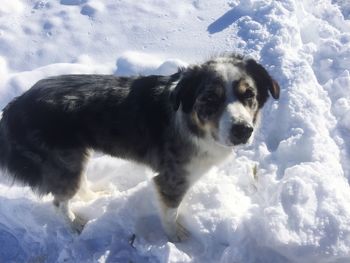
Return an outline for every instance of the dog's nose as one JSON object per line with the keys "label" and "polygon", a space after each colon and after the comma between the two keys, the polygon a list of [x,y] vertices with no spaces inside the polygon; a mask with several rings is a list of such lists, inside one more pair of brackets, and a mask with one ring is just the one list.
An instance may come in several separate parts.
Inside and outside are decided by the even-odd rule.
{"label": "dog's nose", "polygon": [[249,125],[245,124],[234,124],[231,128],[230,138],[231,142],[235,145],[239,144],[246,143],[250,137],[253,131],[253,127]]}

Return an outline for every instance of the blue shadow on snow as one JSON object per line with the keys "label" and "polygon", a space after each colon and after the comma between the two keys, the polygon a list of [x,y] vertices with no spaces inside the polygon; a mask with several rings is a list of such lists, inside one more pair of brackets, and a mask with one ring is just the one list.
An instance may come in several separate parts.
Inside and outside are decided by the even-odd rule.
{"label": "blue shadow on snow", "polygon": [[214,34],[222,31],[228,27],[232,24],[243,15],[241,13],[237,8],[234,8],[230,10],[223,15],[208,26],[207,30],[210,34]]}

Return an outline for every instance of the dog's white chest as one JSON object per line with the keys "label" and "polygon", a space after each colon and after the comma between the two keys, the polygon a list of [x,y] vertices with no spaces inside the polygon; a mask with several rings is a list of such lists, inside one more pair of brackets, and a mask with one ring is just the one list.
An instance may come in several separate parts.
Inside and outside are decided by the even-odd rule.
{"label": "dog's white chest", "polygon": [[200,143],[197,153],[193,157],[190,163],[186,166],[186,170],[188,173],[191,184],[198,180],[203,175],[210,170],[210,168],[221,163],[232,153],[232,149],[220,146],[214,143]]}

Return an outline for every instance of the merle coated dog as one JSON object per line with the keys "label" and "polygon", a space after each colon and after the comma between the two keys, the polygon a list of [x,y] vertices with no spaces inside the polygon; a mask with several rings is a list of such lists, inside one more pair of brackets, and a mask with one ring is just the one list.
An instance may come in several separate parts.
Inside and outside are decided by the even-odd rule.
{"label": "merle coated dog", "polygon": [[77,192],[81,183],[81,177],[91,149],[148,165],[158,174],[153,179],[159,197],[161,220],[165,232],[171,241],[183,240],[189,233],[177,222],[178,208],[184,196],[192,184],[213,165],[218,163],[231,154],[233,146],[248,143],[258,122],[259,111],[264,105],[270,95],[278,100],[280,91],[279,86],[262,66],[252,59],[237,55],[224,55],[201,64],[190,66],[170,76],[156,76],[118,77],[111,75],[62,75],[41,80],[23,94],[16,98],[5,107],[0,124],[0,166],[17,180],[31,187],[41,195],[51,193],[54,197],[54,204],[76,231],[82,231],[82,226],[76,223],[75,215],[69,210],[68,202]]}

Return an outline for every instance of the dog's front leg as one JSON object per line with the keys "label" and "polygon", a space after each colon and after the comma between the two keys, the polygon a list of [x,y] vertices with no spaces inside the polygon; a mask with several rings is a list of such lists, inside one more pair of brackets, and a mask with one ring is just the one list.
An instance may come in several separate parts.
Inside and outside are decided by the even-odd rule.
{"label": "dog's front leg", "polygon": [[178,209],[182,200],[188,189],[189,185],[185,177],[181,177],[175,174],[162,173],[157,176],[153,179],[156,187],[156,191],[158,195],[160,210],[160,216],[162,225],[165,232],[170,242],[179,242],[185,240],[189,237],[189,233],[178,221]]}
{"label": "dog's front leg", "polygon": [[88,221],[79,216],[74,214],[71,210],[69,206],[69,200],[60,200],[59,198],[55,197],[53,203],[56,210],[63,218],[66,223],[70,228],[73,233],[75,233],[80,234],[82,231],[84,227],[87,222]]}

